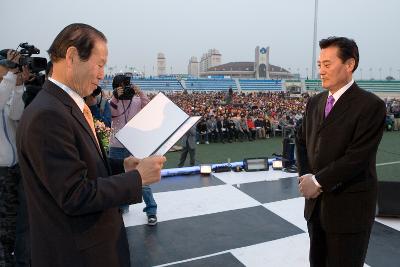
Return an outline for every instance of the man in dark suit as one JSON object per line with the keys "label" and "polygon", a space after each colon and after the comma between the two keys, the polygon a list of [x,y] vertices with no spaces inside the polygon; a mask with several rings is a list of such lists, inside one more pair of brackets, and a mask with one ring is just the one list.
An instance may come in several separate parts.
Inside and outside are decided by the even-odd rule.
{"label": "man in dark suit", "polygon": [[190,166],[194,166],[195,164],[196,141],[196,130],[197,124],[196,124],[187,131],[183,136],[181,140],[182,146],[183,147],[178,165],[178,167],[183,167],[186,160],[187,155],[189,152],[190,160]]}
{"label": "man in dark suit", "polygon": [[83,97],[90,95],[104,77],[104,68],[108,54],[106,37],[93,27],[83,24],[72,24],[61,30],[48,51],[53,64],[53,75],[44,85],[41,91],[25,111],[20,122],[17,137],[18,153],[27,199],[31,237],[32,266],[130,266],[129,248],[124,225],[118,206],[140,202],[142,198],[141,186],[160,181],[160,174],[165,158],[161,156],[152,157],[139,160],[131,157],[118,161],[109,161],[96,135],[90,110],[84,103]]}
{"label": "man in dark suit", "polygon": [[296,139],[299,174],[299,190],[305,198],[305,217],[307,221],[310,239],[310,266],[363,266],[368,246],[370,234],[374,219],[377,193],[376,154],[383,132],[385,117],[385,103],[375,95],[359,88],[352,78],[352,73],[357,69],[359,58],[358,47],[354,41],[343,37],[331,37],[320,41],[321,52],[318,64],[323,88],[327,90],[313,97],[308,101],[302,124],[298,130]]}

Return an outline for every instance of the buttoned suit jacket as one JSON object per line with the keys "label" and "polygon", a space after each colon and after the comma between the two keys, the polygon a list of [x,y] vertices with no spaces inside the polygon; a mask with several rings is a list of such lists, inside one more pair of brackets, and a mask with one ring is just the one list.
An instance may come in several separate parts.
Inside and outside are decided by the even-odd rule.
{"label": "buttoned suit jacket", "polygon": [[109,161],[103,149],[96,144],[96,139],[81,110],[67,93],[50,81],[46,81],[41,91],[25,111],[21,119],[17,135],[17,141],[20,163],[27,200],[31,238],[31,248],[32,266],[130,266],[129,257],[129,249],[123,220],[118,208],[120,205],[141,202],[141,177],[137,171],[123,173],[123,161]]}
{"label": "buttoned suit jacket", "polygon": [[323,92],[309,99],[301,126],[297,131],[296,140],[297,162],[300,176],[309,173],[314,174],[323,191],[317,199],[305,199],[304,217],[309,221],[316,205],[316,200],[320,201],[320,218],[322,226],[327,232],[346,233],[357,232],[370,229],[374,219],[375,213],[377,189],[376,158],[377,149],[383,134],[385,116],[386,112],[384,102],[374,94],[359,88],[354,82],[351,87],[340,97],[327,117],[324,119],[324,112],[328,91]]}

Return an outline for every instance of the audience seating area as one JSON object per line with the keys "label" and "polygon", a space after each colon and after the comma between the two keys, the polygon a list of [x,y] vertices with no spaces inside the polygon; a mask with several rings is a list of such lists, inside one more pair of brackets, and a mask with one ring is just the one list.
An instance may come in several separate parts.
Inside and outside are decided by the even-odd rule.
{"label": "audience seating area", "polygon": [[240,79],[239,81],[241,89],[241,90],[246,91],[282,91],[283,87],[282,86],[282,80],[266,80],[246,79]]}
{"label": "audience seating area", "polygon": [[235,81],[232,79],[188,79],[184,81],[187,90],[206,91],[222,91],[220,90],[227,91],[230,87],[234,90],[238,89],[237,88]]}
{"label": "audience seating area", "polygon": [[[139,85],[143,91],[179,91],[185,89],[193,91],[227,91],[230,87],[234,90],[251,91],[271,91],[276,92],[284,90],[284,80],[268,80],[246,79],[238,79],[239,89],[234,79],[219,79],[193,78],[178,80],[175,78],[133,78],[132,83]],[[373,92],[383,92],[400,93],[400,81],[398,80],[391,81],[365,80],[357,80],[357,82],[360,87]],[[321,91],[322,89],[320,80],[305,80],[305,90],[310,91]],[[108,77],[99,84],[104,90],[112,90],[112,77]]]}
{"label": "audience seating area", "polygon": [[[369,91],[378,93],[379,92],[383,92],[400,93],[400,81],[398,80],[391,81],[379,80],[356,80],[357,84],[362,88]],[[323,91],[322,87],[321,82],[320,80],[305,80],[305,84],[307,92],[308,91]]]}

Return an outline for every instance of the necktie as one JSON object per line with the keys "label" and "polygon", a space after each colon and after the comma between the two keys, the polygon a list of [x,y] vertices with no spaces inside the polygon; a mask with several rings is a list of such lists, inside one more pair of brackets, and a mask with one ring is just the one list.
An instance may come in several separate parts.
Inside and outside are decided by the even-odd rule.
{"label": "necktie", "polygon": [[335,102],[335,100],[333,96],[331,95],[330,95],[327,100],[325,108],[325,118],[327,117],[331,110]]}
{"label": "necktie", "polygon": [[83,110],[83,112],[84,116],[90,127],[96,140],[98,147],[100,148],[98,140],[96,135],[94,123],[92,114],[88,106],[85,103]]}

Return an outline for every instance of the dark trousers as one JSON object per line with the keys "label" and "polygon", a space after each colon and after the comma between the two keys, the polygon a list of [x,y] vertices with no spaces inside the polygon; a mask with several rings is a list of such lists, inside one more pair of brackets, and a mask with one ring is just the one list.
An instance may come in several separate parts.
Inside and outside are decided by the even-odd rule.
{"label": "dark trousers", "polygon": [[182,152],[181,151],[180,161],[178,165],[178,167],[183,167],[188,153],[189,153],[190,157],[190,166],[194,166],[195,164],[195,149],[191,149],[187,143],[185,147],[184,145]]}
{"label": "dark trousers", "polygon": [[371,229],[367,231],[354,233],[329,233],[324,230],[321,224],[320,217],[320,200],[318,200],[312,216],[307,223],[310,240],[310,252],[309,257],[310,263],[310,267],[358,267],[362,267],[364,264],[368,246]]}
{"label": "dark trousers", "polygon": [[213,142],[217,142],[218,140],[218,134],[216,130],[213,130],[209,132],[209,141]]}
{"label": "dark trousers", "polygon": [[15,257],[13,254],[15,246],[16,232],[16,225],[18,202],[18,184],[20,180],[20,174],[18,166],[16,165],[12,167],[0,167],[0,266],[15,266]]}
{"label": "dark trousers", "polygon": [[29,228],[27,208],[26,198],[23,186],[22,178],[19,183],[18,190],[18,197],[19,203],[17,213],[16,232],[15,255],[16,263],[16,267],[26,267],[30,266],[30,247]]}

